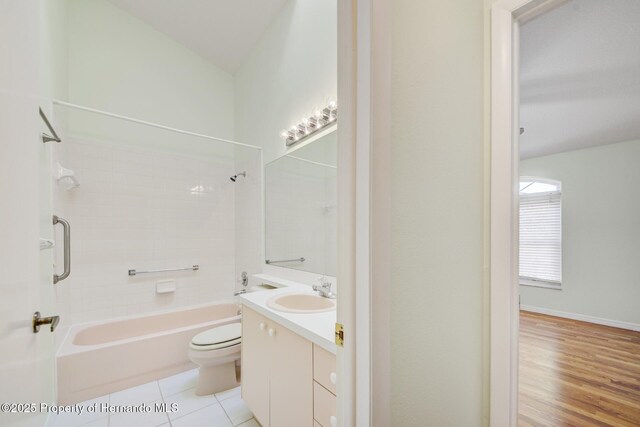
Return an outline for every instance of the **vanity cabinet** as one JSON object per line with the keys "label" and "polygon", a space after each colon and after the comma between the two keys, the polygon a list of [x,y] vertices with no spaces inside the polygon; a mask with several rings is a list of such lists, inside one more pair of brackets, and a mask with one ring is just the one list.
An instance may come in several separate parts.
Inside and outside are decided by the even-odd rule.
{"label": "vanity cabinet", "polygon": [[256,418],[263,427],[313,427],[313,396],[313,344],[295,333],[244,305],[242,315],[242,397]]}

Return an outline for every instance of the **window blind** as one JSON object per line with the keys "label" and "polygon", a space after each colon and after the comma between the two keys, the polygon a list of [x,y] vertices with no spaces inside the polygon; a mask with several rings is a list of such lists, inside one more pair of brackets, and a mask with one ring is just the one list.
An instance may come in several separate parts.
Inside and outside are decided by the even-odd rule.
{"label": "window blind", "polygon": [[561,235],[561,193],[542,195],[520,195],[520,220],[519,231],[520,235],[519,250],[519,275],[521,279],[545,282],[560,285],[561,281],[562,250]]}

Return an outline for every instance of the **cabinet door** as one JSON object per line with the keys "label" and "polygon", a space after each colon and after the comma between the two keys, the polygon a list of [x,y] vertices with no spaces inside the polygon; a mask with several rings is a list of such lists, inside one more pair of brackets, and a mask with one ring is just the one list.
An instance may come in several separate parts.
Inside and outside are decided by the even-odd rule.
{"label": "cabinet door", "polygon": [[271,382],[270,386],[271,396],[271,427],[313,427],[313,352],[312,343],[278,324],[274,324],[273,336],[270,337],[272,344]]}
{"label": "cabinet door", "polygon": [[[241,383],[242,397],[256,418],[263,427],[270,427],[269,395],[270,349],[272,342],[267,333],[270,326],[268,320],[254,311],[244,306],[242,313],[242,351],[241,355],[242,363],[242,374]],[[278,424],[270,424],[276,426]]]}

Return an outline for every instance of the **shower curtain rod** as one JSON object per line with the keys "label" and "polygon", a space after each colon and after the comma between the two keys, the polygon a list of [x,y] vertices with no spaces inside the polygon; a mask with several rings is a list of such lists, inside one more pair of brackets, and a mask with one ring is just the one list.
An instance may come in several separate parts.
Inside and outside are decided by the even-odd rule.
{"label": "shower curtain rod", "polygon": [[170,127],[155,123],[129,117],[104,111],[71,103],[54,99],[52,100],[53,104],[64,106],[75,109],[115,118],[147,126],[187,135],[231,144],[259,150],[262,150],[262,147],[252,145],[215,137],[207,135]]}
{"label": "shower curtain rod", "polygon": [[337,169],[337,166],[332,165],[314,161],[306,159],[291,155],[285,155],[285,157],[288,157],[297,160],[316,165],[329,168]]}

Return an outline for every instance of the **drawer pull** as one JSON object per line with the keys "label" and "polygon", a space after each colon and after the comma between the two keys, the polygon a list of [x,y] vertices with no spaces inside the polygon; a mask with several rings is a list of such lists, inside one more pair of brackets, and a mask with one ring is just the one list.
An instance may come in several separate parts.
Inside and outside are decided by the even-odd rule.
{"label": "drawer pull", "polygon": [[259,329],[263,331],[265,330],[266,326],[267,325],[263,322],[260,322],[259,325]]}
{"label": "drawer pull", "polygon": [[276,331],[274,330],[276,329],[270,328],[269,328],[268,332],[269,336],[273,337],[274,336]]}
{"label": "drawer pull", "polygon": [[331,427],[336,427],[337,425],[337,418],[335,416],[331,416],[330,419],[330,423]]}
{"label": "drawer pull", "polygon": [[337,383],[337,374],[335,372],[331,372],[329,378],[330,376],[330,381],[332,385],[336,385]]}

